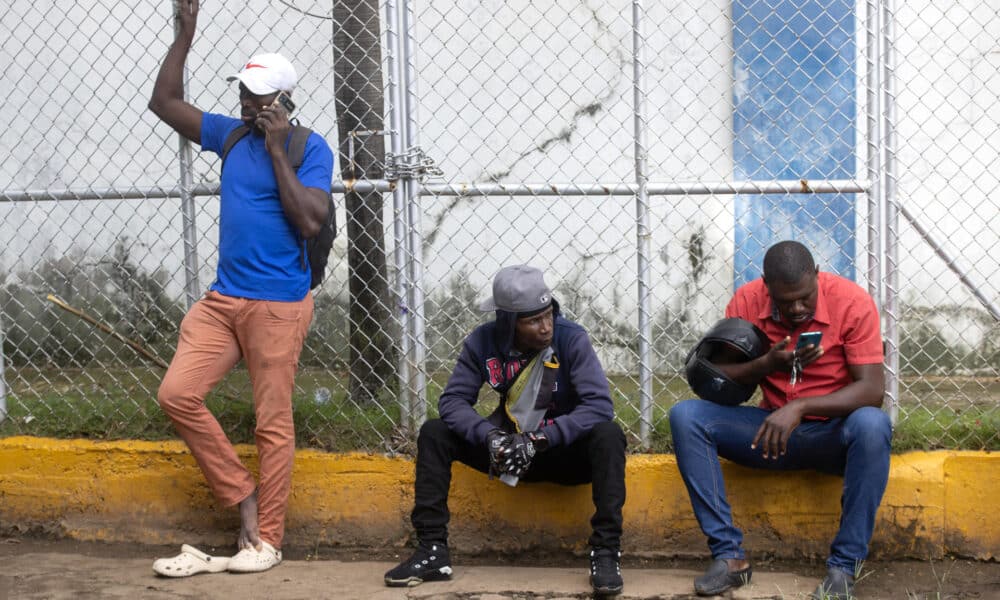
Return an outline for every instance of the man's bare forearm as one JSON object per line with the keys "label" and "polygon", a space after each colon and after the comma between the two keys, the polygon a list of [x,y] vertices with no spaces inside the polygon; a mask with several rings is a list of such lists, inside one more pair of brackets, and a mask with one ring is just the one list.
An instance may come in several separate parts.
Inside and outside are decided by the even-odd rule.
{"label": "man's bare forearm", "polygon": [[201,111],[184,100],[184,68],[193,40],[196,27],[198,8],[198,0],[181,0],[177,17],[178,32],[165,57],[156,78],[148,107],[153,113],[183,136],[200,144]]}

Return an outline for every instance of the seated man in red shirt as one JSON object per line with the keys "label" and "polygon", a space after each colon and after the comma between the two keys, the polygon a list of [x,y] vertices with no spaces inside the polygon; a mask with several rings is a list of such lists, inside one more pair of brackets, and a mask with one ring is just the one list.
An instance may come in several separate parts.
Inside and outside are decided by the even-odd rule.
{"label": "seated man in red shirt", "polygon": [[[742,532],[734,526],[722,475],[719,456],[746,466],[776,470],[814,469],[844,476],[841,522],[827,561],[828,573],[811,597],[825,600],[854,598],[853,585],[865,560],[877,510],[887,484],[892,430],[888,416],[880,409],[884,391],[883,356],[878,313],[873,299],[855,283],[831,273],[820,272],[807,248],[796,241],[783,241],[769,248],[764,257],[762,278],[739,287],[726,309],[725,316],[743,319],[764,332],[771,348],[754,359],[741,362],[716,361],[713,366],[738,385],[760,385],[764,397],[759,406],[728,406],[700,399],[681,401],[669,413],[677,462],[701,529],[707,537],[713,561],[706,573],[694,581],[698,595],[715,595],[749,582],[752,571],[742,546]],[[801,333],[822,332],[820,344],[797,345]]]}

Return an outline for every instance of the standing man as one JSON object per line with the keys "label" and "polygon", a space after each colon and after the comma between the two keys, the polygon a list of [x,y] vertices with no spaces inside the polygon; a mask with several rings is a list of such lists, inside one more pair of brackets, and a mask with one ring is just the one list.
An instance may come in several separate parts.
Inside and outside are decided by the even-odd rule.
{"label": "standing man", "polygon": [[[616,595],[624,588],[620,570],[620,542],[624,501],[625,437],[614,416],[607,378],[583,327],[562,317],[539,268],[521,265],[502,268],[493,281],[493,296],[479,306],[484,312],[495,311],[496,319],[478,327],[465,340],[459,358],[439,402],[440,419],[427,420],[418,435],[415,483],[415,505],[410,517],[419,543],[414,554],[384,575],[386,586],[414,586],[424,582],[450,579],[452,570],[448,546],[448,500],[452,463],[456,460],[513,486],[519,481],[547,481],[568,485],[591,483],[595,508],[590,539],[590,582],[597,594]],[[486,419],[473,408],[484,382],[500,394],[500,406]]]}
{"label": "standing man", "polygon": [[[701,529],[707,537],[713,561],[708,571],[694,582],[698,595],[714,595],[749,582],[753,570],[742,547],[742,532],[734,526],[724,486],[719,456],[745,466],[776,470],[814,469],[844,476],[841,522],[827,561],[828,573],[811,597],[826,600],[854,599],[854,583],[866,558],[876,513],[887,483],[892,429],[887,415],[880,409],[884,391],[883,356],[878,313],[873,299],[855,283],[833,274],[819,271],[805,245],[786,240],[769,248],[764,258],[762,278],[738,288],[724,315],[745,320],[764,333],[772,347],[759,357],[739,362],[711,357],[722,377],[737,385],[760,385],[763,395],[760,407],[721,405],[727,399],[687,400],[672,407],[670,421],[677,461]],[[800,334],[820,331],[821,343],[796,344]]]}
{"label": "standing man", "polygon": [[[157,76],[148,108],[184,137],[221,156],[226,136],[243,124],[251,131],[232,147],[222,168],[218,274],[205,296],[193,305],[181,324],[177,350],[160,387],[157,398],[196,459],[218,501],[225,506],[239,505],[241,528],[237,543],[239,551],[229,562],[229,571],[246,572],[263,571],[279,564],[295,446],[291,399],[298,359],[313,313],[309,267],[305,255],[305,240],[317,234],[326,218],[334,155],[322,137],[314,133],[307,140],[301,167],[293,171],[286,149],[291,128],[285,108],[275,102],[280,92],[290,96],[298,80],[290,62],[276,54],[255,55],[231,81],[239,80],[240,119],[203,112],[184,100],[183,70],[196,30],[199,0],[179,0],[177,33]],[[260,468],[259,485],[239,459],[218,422],[205,406],[204,397],[243,358],[252,383],[256,420],[255,436]]]}

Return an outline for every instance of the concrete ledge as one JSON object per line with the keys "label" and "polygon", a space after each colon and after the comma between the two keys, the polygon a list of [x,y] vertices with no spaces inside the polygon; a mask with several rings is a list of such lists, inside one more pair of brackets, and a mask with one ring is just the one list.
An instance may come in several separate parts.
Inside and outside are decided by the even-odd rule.
{"label": "concrete ledge", "polygon": [[[77,539],[114,542],[230,544],[238,532],[237,512],[217,506],[183,442],[99,442],[14,437],[0,440],[0,527],[7,529],[43,529]],[[980,452],[941,451],[893,455],[888,489],[879,514],[872,549],[873,558],[930,558],[953,554],[983,559],[1000,559],[1000,522],[993,513],[1000,494],[1000,455]],[[297,453],[286,537],[287,544],[298,546],[321,544],[354,547],[404,546],[410,534],[409,513],[412,506],[413,461],[358,453],[330,454],[302,449]],[[451,498],[451,544],[467,553],[524,548],[584,549],[592,510],[589,486],[566,487],[548,484],[530,484],[511,489],[459,464],[455,466]],[[737,524],[745,530],[747,548],[754,552],[770,552],[784,557],[825,556],[839,520],[840,478],[811,472],[775,474],[725,464],[727,487]],[[624,547],[632,554],[704,555],[708,549],[695,521],[672,455],[635,455],[628,457]],[[252,445],[237,448],[250,469],[256,470],[256,455]]]}

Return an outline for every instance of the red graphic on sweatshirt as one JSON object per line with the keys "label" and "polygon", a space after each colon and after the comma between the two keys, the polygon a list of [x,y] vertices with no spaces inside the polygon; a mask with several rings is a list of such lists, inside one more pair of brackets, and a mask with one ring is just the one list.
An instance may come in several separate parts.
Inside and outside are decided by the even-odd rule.
{"label": "red graphic on sweatshirt", "polygon": [[501,362],[495,358],[490,358],[486,360],[486,365],[489,376],[489,382],[492,388],[496,388],[502,383],[503,375]]}
{"label": "red graphic on sweatshirt", "polygon": [[490,358],[485,361],[486,368],[488,373],[490,387],[496,388],[501,387],[507,381],[513,380],[522,368],[528,362],[525,360],[513,360],[504,365],[498,358]]}
{"label": "red graphic on sweatshirt", "polygon": [[510,380],[514,379],[519,372],[526,361],[514,360],[507,364],[507,379]]}

